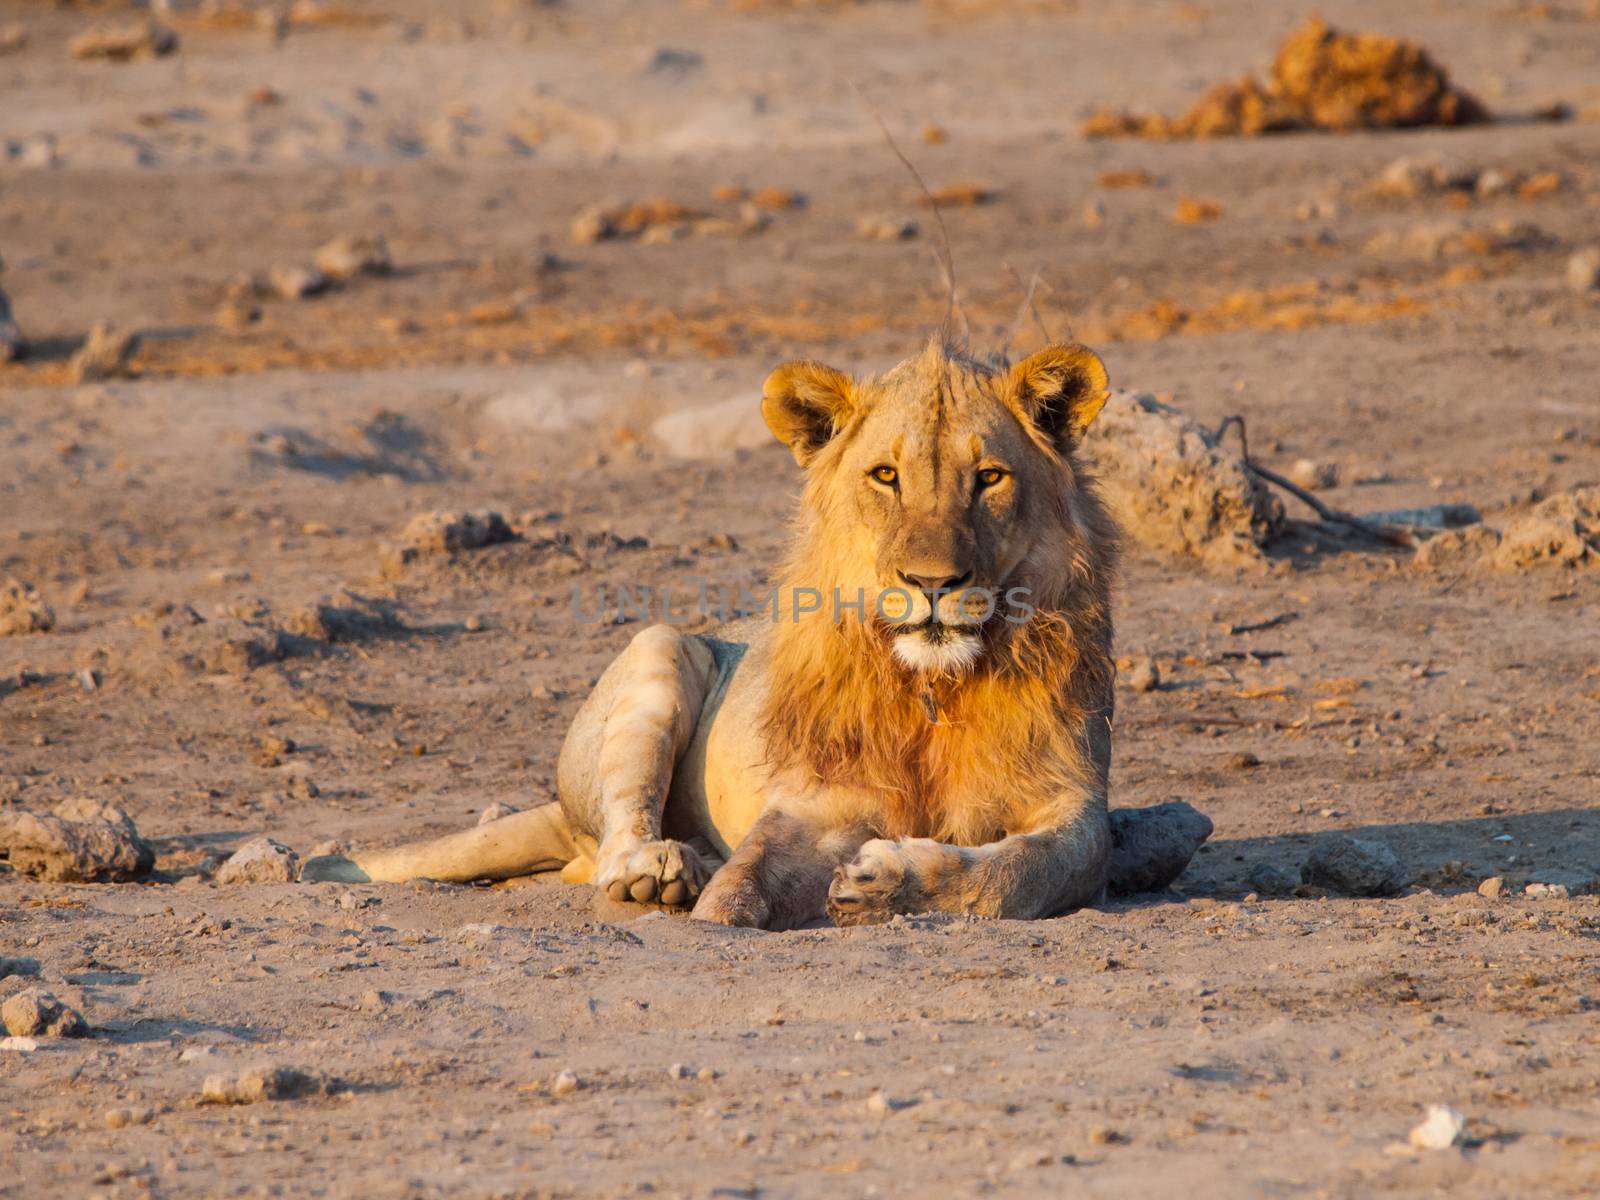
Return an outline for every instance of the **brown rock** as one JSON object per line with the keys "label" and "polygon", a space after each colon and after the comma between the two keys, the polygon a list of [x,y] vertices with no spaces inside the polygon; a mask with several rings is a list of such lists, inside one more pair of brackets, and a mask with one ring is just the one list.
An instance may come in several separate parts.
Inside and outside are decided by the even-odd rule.
{"label": "brown rock", "polygon": [[316,295],[327,289],[329,282],[328,277],[318,268],[298,265],[277,265],[270,269],[267,279],[272,289],[283,299],[297,300]]}
{"label": "brown rock", "polygon": [[89,1035],[89,1027],[79,1012],[58,1000],[52,993],[32,987],[9,998],[0,1007],[0,1018],[8,1035],[15,1037],[84,1037]]}
{"label": "brown rock", "polygon": [[401,532],[396,540],[383,546],[380,551],[380,561],[384,574],[393,576],[419,560],[430,557],[453,557],[465,551],[475,550],[488,545],[512,540],[516,536],[500,514],[494,511],[466,512],[433,511],[415,516]]}
{"label": "brown rock", "polygon": [[1555,565],[1568,567],[1594,563],[1600,556],[1600,486],[1588,486],[1552,496],[1535,506],[1529,513],[1508,523],[1490,560],[1497,569],[1508,571],[1522,571],[1540,566]]}
{"label": "brown rock", "polygon": [[337,238],[325,244],[315,252],[314,261],[316,269],[328,279],[344,281],[363,275],[384,275],[392,272],[393,264],[385,237],[380,233],[366,232]]}
{"label": "brown rock", "polygon": [[[1565,275],[1567,285],[1573,292],[1586,293],[1600,291],[1600,246],[1592,246],[1576,251],[1568,260]],[[3,331],[0,331],[0,341],[3,341]]]}
{"label": "brown rock", "polygon": [[98,25],[72,39],[68,44],[69,52],[77,59],[122,62],[163,57],[178,50],[178,38],[171,30],[153,21],[148,20],[124,26]]}
{"label": "brown rock", "polygon": [[251,883],[277,883],[294,882],[298,875],[299,857],[292,849],[268,837],[258,837],[244,844],[218,869],[214,879],[217,883],[227,885]]}
{"label": "brown rock", "polygon": [[132,819],[120,808],[87,800],[68,800],[52,814],[18,811],[0,812],[0,849],[16,872],[45,880],[63,882],[101,882],[134,879],[147,873],[155,860],[152,849],[140,838]]}
{"label": "brown rock", "polygon": [[47,631],[54,627],[55,617],[53,610],[45,604],[37,591],[29,583],[9,578],[0,589],[0,636],[15,636]]}
{"label": "brown rock", "polygon": [[325,1080],[313,1073],[282,1065],[267,1065],[247,1070],[236,1076],[217,1074],[207,1076],[204,1081],[200,1101],[204,1104],[239,1105],[320,1094],[326,1090]]}
{"label": "brown rock", "polygon": [[118,329],[109,323],[102,321],[92,327],[83,344],[70,360],[70,375],[74,383],[96,382],[125,373],[138,341],[137,336]]}

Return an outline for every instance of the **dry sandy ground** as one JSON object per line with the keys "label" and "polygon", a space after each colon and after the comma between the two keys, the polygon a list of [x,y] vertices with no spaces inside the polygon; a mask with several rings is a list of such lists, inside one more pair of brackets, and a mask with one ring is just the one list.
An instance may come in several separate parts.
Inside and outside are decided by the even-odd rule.
{"label": "dry sandy ground", "polygon": [[[1167,685],[1120,698],[1114,802],[1192,801],[1214,817],[1217,834],[1173,893],[1030,925],[913,919],[882,928],[769,935],[704,927],[543,880],[521,887],[214,885],[204,869],[247,837],[381,843],[459,827],[486,805],[547,799],[562,731],[594,677],[634,629],[573,619],[573,586],[758,580],[779,551],[798,476],[776,445],[683,464],[652,443],[650,421],[683,404],[755,396],[769,366],[800,353],[870,369],[912,352],[941,310],[925,214],[847,85],[858,82],[936,185],[976,179],[1000,197],[947,215],[977,342],[999,341],[1021,298],[1005,263],[1043,270],[1042,315],[1101,348],[1116,382],[1161,393],[1208,422],[1241,412],[1266,463],[1313,456],[1342,469],[1329,501],[1357,511],[1466,500],[1497,524],[1548,492],[1600,479],[1600,301],[1565,289],[1562,265],[1600,221],[1600,19],[1581,3],[1323,4],[1331,21],[1419,37],[1494,107],[1516,116],[1565,99],[1580,119],[1463,130],[1181,145],[1081,142],[1075,122],[1095,101],[1177,110],[1209,83],[1259,66],[1303,12],[1271,4],[537,4],[296,6],[285,36],[177,6],[178,54],[126,66],[72,61],[66,39],[133,9],[2,2],[29,41],[0,60],[0,280],[36,353],[0,370],[0,573],[33,581],[58,615],[54,631],[0,640],[0,803],[41,810],[73,795],[115,800],[159,846],[159,883],[48,886],[0,871],[0,955],[22,958],[92,1023],[94,1038],[0,1053],[0,1196],[255,1196],[1594,1195],[1600,1191],[1600,898],[1578,894],[1600,871],[1600,570],[1423,573],[1401,551],[1343,551],[1293,536],[1259,569],[1224,572],[1133,553],[1120,595],[1120,651],[1156,657]],[[288,615],[322,598],[384,618],[240,674],[184,671],[185,606],[210,619]],[[1246,877],[1260,863],[1296,867],[1315,837],[1341,829],[1389,840],[1418,881],[1395,899],[1255,898]],[[802,192],[757,232],[576,245],[568,223],[584,203],[663,196],[738,220],[723,183]],[[398,268],[307,301],[225,300],[238,273],[302,261],[333,235],[383,232]],[[522,540],[382,578],[377,547],[417,511],[487,507],[513,518]],[[1512,174],[1560,173],[1537,195],[1373,197],[1364,186],[1396,156],[1433,153]],[[322,1073],[328,1093],[230,1108],[197,1105],[203,1077],[261,1062]],[[65,359],[97,319],[144,331],[132,377],[73,387]],[[1426,1153],[1397,1146],[1432,1101],[1468,1115],[1467,1148]],[[859,216],[917,217],[921,239],[860,241]],[[1181,194],[1216,201],[1216,220],[1175,224]],[[1522,896],[1532,879],[1569,883],[1571,899]],[[256,749],[268,734],[297,744],[273,766]],[[1108,170],[1148,172],[1143,187],[1103,187]],[[1474,890],[1492,874],[1511,884],[1500,901]]]}

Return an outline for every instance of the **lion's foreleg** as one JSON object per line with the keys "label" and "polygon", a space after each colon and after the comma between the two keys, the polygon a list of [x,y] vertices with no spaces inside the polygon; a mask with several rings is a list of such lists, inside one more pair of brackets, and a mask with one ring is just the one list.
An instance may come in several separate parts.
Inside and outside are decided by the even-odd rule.
{"label": "lion's foreleg", "polygon": [[616,899],[681,905],[694,900],[716,864],[684,843],[663,839],[662,818],[674,768],[699,722],[714,670],[711,654],[702,641],[660,624],[642,631],[607,669],[575,721],[562,752],[560,801],[575,832],[595,842],[592,882]]}
{"label": "lion's foreleg", "polygon": [[1014,834],[992,844],[962,848],[927,839],[873,840],[866,842],[854,858],[837,869],[829,886],[827,912],[839,925],[881,922],[898,913],[949,912],[1001,918],[1028,919],[1048,916],[1096,901],[1104,890],[1110,850],[1109,825],[1104,806],[1089,804],[1067,823],[1043,831]]}
{"label": "lion's foreleg", "polygon": [[801,927],[823,918],[829,883],[836,868],[851,858],[870,835],[865,828],[831,829],[808,818],[770,808],[751,829],[727,863],[717,871],[693,910],[693,917],[725,924],[779,930]]}

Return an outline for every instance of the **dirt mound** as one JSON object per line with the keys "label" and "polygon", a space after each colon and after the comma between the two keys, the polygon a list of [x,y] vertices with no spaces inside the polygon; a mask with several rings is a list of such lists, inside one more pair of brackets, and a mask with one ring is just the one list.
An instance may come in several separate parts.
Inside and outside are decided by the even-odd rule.
{"label": "dirt mound", "polygon": [[1488,560],[1496,569],[1519,571],[1543,565],[1576,566],[1600,561],[1600,486],[1589,486],[1552,496],[1537,505],[1528,513],[1506,525],[1498,546]]}
{"label": "dirt mound", "polygon": [[1523,572],[1545,566],[1578,567],[1600,563],[1600,486],[1584,486],[1549,497],[1498,530],[1479,524],[1434,535],[1419,547],[1412,565],[1422,571],[1456,571],[1483,568],[1507,572]]}
{"label": "dirt mound", "polygon": [[1180,412],[1150,396],[1114,391],[1085,439],[1084,448],[1092,460],[1103,491],[1123,532],[1153,549],[1228,566],[1258,561],[1264,547],[1285,519],[1281,502],[1248,470],[1241,456],[1220,446],[1214,434]]}
{"label": "dirt mound", "polygon": [[1215,85],[1190,111],[1177,118],[1101,107],[1082,124],[1081,133],[1090,138],[1139,137],[1155,140],[1195,139],[1222,136],[1250,136],[1303,129],[1338,130],[1466,125],[1487,122],[1493,117],[1477,99],[1451,84],[1448,73],[1418,44],[1377,34],[1342,34],[1315,17],[1281,44],[1266,85],[1249,76]]}

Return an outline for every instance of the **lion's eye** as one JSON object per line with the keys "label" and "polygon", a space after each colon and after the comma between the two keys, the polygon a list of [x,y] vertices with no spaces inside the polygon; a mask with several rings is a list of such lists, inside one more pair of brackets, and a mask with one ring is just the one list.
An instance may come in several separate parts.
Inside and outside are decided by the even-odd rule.
{"label": "lion's eye", "polygon": [[985,488],[993,487],[1005,479],[1008,473],[1004,470],[999,468],[985,468],[977,473],[977,481],[980,487]]}
{"label": "lion's eye", "polygon": [[896,469],[887,465],[881,465],[874,468],[869,472],[869,476],[876,482],[885,486],[893,486],[897,483],[898,475]]}

